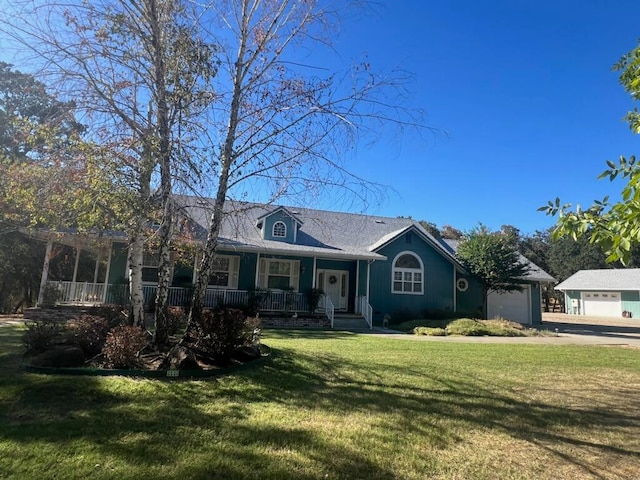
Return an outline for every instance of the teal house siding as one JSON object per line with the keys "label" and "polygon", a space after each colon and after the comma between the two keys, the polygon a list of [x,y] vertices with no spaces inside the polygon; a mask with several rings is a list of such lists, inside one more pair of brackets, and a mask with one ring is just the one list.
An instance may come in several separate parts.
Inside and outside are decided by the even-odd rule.
{"label": "teal house siding", "polygon": [[367,285],[367,275],[368,261],[358,261],[358,284],[355,293],[356,296],[368,296]]}
{"label": "teal house siding", "polygon": [[[452,264],[437,251],[413,232],[407,232],[376,252],[386,256],[388,261],[374,261],[371,266],[370,302],[374,310],[374,320],[379,324],[386,313],[393,316],[411,316],[420,317],[428,310],[454,310],[454,270]],[[393,261],[398,254],[407,251],[412,252],[421,258],[424,267],[423,288],[423,294],[401,294],[392,292],[392,275]]]}
{"label": "teal house siding", "polygon": [[[574,310],[571,304],[571,300],[575,299],[580,301],[581,297],[581,291],[567,291],[566,294],[565,305],[565,309],[567,313],[572,314],[583,314],[582,309],[579,311],[572,311]],[[581,304],[581,302],[578,303]]]}
{"label": "teal house siding", "polygon": [[462,278],[466,279],[468,283],[468,287],[466,291],[457,290],[456,292],[457,312],[473,317],[482,317],[483,305],[483,290],[481,282],[475,277],[459,274],[457,278]]}
{"label": "teal house siding", "polygon": [[[294,243],[296,225],[296,221],[292,217],[282,210],[279,210],[264,218],[263,232],[264,230],[264,239],[279,241],[290,243]],[[273,237],[273,225],[278,222],[283,222],[286,227],[286,237]]]}
{"label": "teal house siding", "polygon": [[312,289],[315,283],[313,276],[313,266],[314,262],[313,258],[307,257],[296,258],[301,261],[300,262],[299,292],[305,293]]}
{"label": "teal house siding", "polygon": [[127,261],[128,251],[127,244],[123,243],[113,243],[111,250],[111,260],[109,272],[109,276],[107,280],[107,284],[121,284],[126,283],[127,276]]}
{"label": "teal house siding", "polygon": [[108,286],[105,303],[110,304],[123,304],[127,302],[126,289],[128,275],[127,268],[128,247],[126,243],[116,242],[112,244],[111,251],[110,267],[107,282]]}
{"label": "teal house siding", "polygon": [[640,292],[636,291],[622,291],[621,294],[622,306],[622,310],[631,312],[632,318],[640,318]]}
{"label": "teal house siding", "polygon": [[181,265],[175,265],[174,269],[172,282],[171,286],[187,287],[191,287],[193,283],[193,266]]}
{"label": "teal house siding", "polygon": [[542,320],[542,308],[541,285],[538,283],[531,283],[531,320],[532,324],[541,324]]}
{"label": "teal house siding", "polygon": [[240,290],[254,290],[256,286],[257,254],[247,253],[240,256],[238,288]]}

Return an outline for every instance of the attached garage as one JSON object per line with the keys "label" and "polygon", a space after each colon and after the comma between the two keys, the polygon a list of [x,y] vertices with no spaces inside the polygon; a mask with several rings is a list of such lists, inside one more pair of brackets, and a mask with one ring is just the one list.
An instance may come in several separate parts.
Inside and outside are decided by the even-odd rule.
{"label": "attached garage", "polygon": [[496,318],[502,318],[527,325],[532,323],[531,314],[532,310],[531,305],[531,285],[522,285],[522,291],[517,291],[502,293],[490,292],[487,297],[487,318],[491,319]]}
{"label": "attached garage", "polygon": [[581,295],[583,310],[584,308],[584,315],[599,316],[621,317],[623,311],[621,301],[621,296],[620,292],[582,292]]}

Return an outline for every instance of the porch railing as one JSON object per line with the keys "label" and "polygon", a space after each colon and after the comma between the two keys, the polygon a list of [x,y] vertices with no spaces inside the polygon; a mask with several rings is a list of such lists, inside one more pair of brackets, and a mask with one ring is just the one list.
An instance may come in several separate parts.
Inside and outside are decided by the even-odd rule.
{"label": "porch railing", "polygon": [[372,329],[373,308],[368,301],[368,297],[364,296],[358,296],[355,303],[356,313],[362,315],[366,321],[370,329]]}
{"label": "porch railing", "polygon": [[104,302],[105,289],[106,285],[99,283],[60,281],[55,282],[48,282],[46,288],[47,289],[44,296],[47,303],[73,304],[99,304]]}
{"label": "porch railing", "polygon": [[[55,303],[63,305],[81,305],[122,304],[126,303],[129,296],[129,290],[127,285],[115,284],[97,284],[82,282],[56,281],[49,281],[46,286],[47,292],[47,303]],[[285,291],[260,293],[257,297],[253,297],[254,293],[244,290],[235,290],[208,288],[205,297],[204,306],[208,308],[214,308],[219,305],[247,305],[254,300],[261,310],[279,312],[309,312],[307,296],[303,293]],[[172,306],[187,306],[192,300],[193,289],[189,288],[169,287],[168,304]],[[144,285],[143,292],[145,305],[151,305],[154,300],[157,287],[152,285]]]}

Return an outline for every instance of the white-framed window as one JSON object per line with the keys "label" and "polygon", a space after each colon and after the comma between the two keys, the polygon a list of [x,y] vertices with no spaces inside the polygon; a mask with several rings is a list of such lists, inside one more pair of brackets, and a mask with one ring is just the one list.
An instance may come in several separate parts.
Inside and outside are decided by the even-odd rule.
{"label": "white-framed window", "polygon": [[420,258],[412,252],[407,251],[399,253],[394,259],[392,266],[392,293],[399,294],[412,294],[416,295],[423,294],[424,272],[423,264]]}
{"label": "white-framed window", "polygon": [[213,261],[211,273],[208,285],[223,288],[237,289],[238,285],[239,269],[239,256],[216,255]]}
{"label": "white-framed window", "polygon": [[286,225],[283,221],[278,221],[274,223],[272,232],[273,236],[273,237],[284,238],[286,237]]}
{"label": "white-framed window", "polygon": [[289,290],[298,291],[300,261],[295,260],[260,258],[258,286],[262,288],[273,290]]}
{"label": "white-framed window", "polygon": [[456,283],[457,289],[458,291],[463,292],[467,291],[469,284],[468,280],[464,278],[459,278]]}
{"label": "white-framed window", "polygon": [[158,282],[158,278],[159,258],[158,252],[154,252],[147,250],[143,251],[142,274],[142,282]]}

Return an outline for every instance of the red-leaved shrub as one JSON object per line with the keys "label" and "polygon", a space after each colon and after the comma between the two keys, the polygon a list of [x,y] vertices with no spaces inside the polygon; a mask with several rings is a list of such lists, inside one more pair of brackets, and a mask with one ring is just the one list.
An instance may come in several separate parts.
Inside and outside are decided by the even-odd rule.
{"label": "red-leaved shrub", "polygon": [[247,320],[246,316],[242,310],[231,308],[220,308],[213,310],[208,310],[203,312],[200,326],[195,333],[196,345],[221,364],[228,362],[236,349],[243,346],[251,345],[254,340],[254,332],[257,327],[256,319]]}
{"label": "red-leaved shrub", "polygon": [[88,358],[100,353],[105,343],[109,329],[109,322],[103,317],[91,315],[81,315],[71,321],[70,339],[71,343],[79,346]]}
{"label": "red-leaved shrub", "polygon": [[134,326],[117,326],[108,333],[102,353],[103,353],[108,367],[113,368],[130,368],[135,366],[140,351],[145,348],[148,342],[147,334],[142,328]]}

